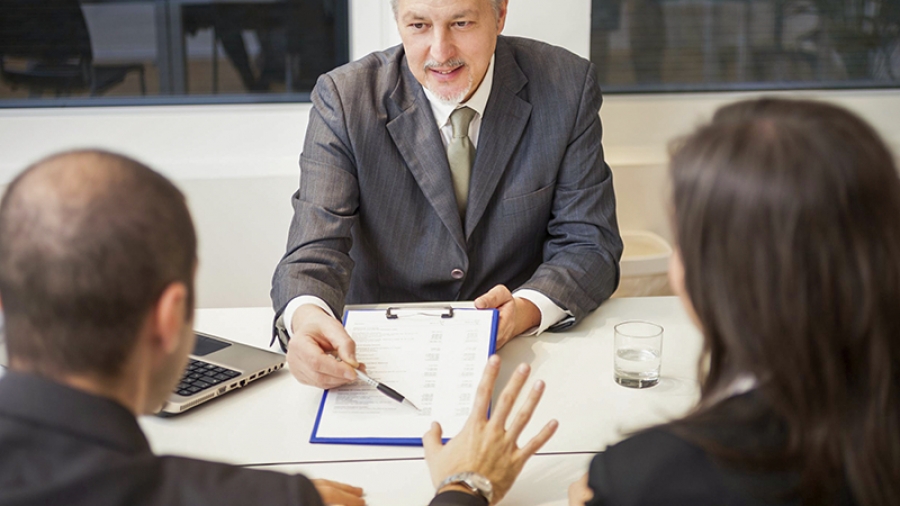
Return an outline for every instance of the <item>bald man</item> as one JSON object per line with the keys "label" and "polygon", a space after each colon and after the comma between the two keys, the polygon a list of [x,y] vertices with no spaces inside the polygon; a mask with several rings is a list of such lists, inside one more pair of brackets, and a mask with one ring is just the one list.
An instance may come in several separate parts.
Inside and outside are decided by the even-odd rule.
{"label": "bald man", "polygon": [[[362,490],[344,484],[177,457],[155,457],[134,417],[158,410],[180,378],[194,343],[192,325],[197,239],[184,197],[168,180],[142,164],[119,155],[97,151],[78,151],[52,156],[28,168],[11,183],[0,204],[0,300],[5,317],[10,369],[0,380],[0,504],[31,505],[249,505],[363,505]],[[500,363],[496,356],[488,363],[467,429],[445,446],[438,423],[424,437],[426,456],[437,493],[430,506],[479,506],[498,501],[508,491],[527,460],[556,431],[553,421],[520,449],[516,444],[544,389],[538,381],[507,431],[507,417],[529,373],[524,364],[509,382],[489,422],[487,413]]]}
{"label": "bald man", "polygon": [[361,489],[340,484],[189,459],[154,456],[134,417],[158,410],[180,377],[195,339],[192,330],[196,237],[183,195],[162,176],[133,160],[105,152],[79,151],[50,157],[32,166],[10,184],[0,206],[0,299],[5,317],[10,370],[0,380],[0,504],[33,505],[244,504],[320,505],[324,502],[362,506]]}

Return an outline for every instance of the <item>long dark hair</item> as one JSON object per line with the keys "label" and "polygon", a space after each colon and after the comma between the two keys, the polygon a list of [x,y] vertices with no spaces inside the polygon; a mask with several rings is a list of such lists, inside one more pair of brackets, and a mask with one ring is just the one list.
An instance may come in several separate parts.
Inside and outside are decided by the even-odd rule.
{"label": "long dark hair", "polygon": [[891,152],[868,123],[843,108],[811,101],[763,99],[738,103],[719,110],[712,121],[675,145],[672,156],[673,224],[685,271],[685,288],[702,327],[705,342],[700,407],[677,426],[683,428],[693,421],[708,420],[716,400],[740,374],[752,374],[759,382],[757,393],[783,422],[786,444],[778,449],[749,450],[727,456],[731,461],[786,462],[799,474],[799,495],[805,504],[836,503],[840,494],[850,492],[857,503],[867,506],[900,505],[900,181]]}

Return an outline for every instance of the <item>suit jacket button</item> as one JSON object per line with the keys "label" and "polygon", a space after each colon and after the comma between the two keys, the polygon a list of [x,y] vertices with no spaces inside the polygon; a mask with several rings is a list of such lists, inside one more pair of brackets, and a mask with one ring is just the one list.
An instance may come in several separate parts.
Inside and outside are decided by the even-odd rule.
{"label": "suit jacket button", "polygon": [[452,278],[458,280],[463,278],[465,274],[463,270],[459,269],[453,269],[450,274]]}

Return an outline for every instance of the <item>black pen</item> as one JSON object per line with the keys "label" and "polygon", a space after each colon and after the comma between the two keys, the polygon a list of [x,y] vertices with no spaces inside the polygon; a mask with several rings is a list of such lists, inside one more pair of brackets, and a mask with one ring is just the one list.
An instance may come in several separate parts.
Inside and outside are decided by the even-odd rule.
{"label": "black pen", "polygon": [[398,402],[406,404],[419,411],[421,410],[401,394],[389,387],[371,378],[361,371],[357,369],[356,372],[359,378],[366,383],[374,387],[379,391]]}

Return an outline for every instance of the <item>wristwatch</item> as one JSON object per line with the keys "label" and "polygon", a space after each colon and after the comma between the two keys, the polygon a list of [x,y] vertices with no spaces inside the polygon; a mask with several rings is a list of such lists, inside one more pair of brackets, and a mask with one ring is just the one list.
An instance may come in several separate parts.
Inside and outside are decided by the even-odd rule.
{"label": "wristwatch", "polygon": [[445,479],[438,485],[437,490],[440,490],[446,486],[452,484],[460,484],[464,486],[482,497],[491,505],[493,494],[493,488],[489,479],[482,475],[474,472],[467,471],[455,474],[450,476]]}

